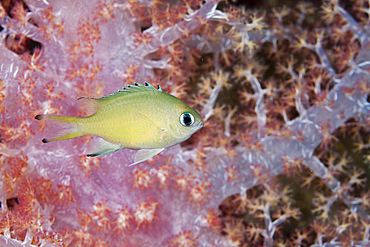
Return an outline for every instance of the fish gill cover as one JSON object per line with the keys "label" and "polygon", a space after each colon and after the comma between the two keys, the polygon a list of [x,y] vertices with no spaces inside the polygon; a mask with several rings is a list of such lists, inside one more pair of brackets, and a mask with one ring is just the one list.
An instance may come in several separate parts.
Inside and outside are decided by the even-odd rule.
{"label": "fish gill cover", "polygon": [[[344,1],[328,0],[318,5],[300,2],[292,6],[254,7],[243,6],[237,1],[86,1],[3,1],[0,8],[0,201],[0,246],[316,246],[368,246],[370,242],[369,94],[370,90],[369,74],[370,62],[369,40],[370,7],[368,1]],[[202,113],[206,125],[184,143],[171,147],[146,162],[130,167],[136,151],[128,150],[93,159],[84,155],[91,136],[50,144],[41,143],[46,126],[33,118],[38,114],[55,114],[81,116],[87,113],[77,111],[76,100],[81,97],[101,97],[115,92],[129,84],[146,81],[161,85],[164,91],[172,94]]]}

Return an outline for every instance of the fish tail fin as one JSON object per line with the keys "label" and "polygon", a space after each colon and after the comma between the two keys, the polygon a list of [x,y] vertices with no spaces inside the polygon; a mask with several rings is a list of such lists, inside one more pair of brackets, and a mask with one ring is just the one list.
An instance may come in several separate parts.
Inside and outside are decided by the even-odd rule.
{"label": "fish tail fin", "polygon": [[78,129],[78,122],[79,118],[77,117],[66,116],[56,115],[37,115],[34,119],[41,120],[45,120],[52,123],[50,131],[48,131],[50,135],[48,138],[45,138],[41,141],[44,143],[65,140],[74,138],[85,135]]}

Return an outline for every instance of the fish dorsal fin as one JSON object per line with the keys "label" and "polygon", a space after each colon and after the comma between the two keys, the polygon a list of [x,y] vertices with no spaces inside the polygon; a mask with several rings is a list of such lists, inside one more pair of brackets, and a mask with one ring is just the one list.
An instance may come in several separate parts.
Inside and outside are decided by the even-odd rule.
{"label": "fish dorsal fin", "polygon": [[157,84],[158,88],[156,88],[147,82],[146,81],[144,86],[144,84],[136,83],[133,84],[135,85],[128,85],[128,86],[121,89],[116,92],[103,97],[97,98],[82,97],[78,99],[91,99],[103,101],[103,100],[110,99],[115,97],[120,96],[127,93],[133,93],[145,91],[156,91],[163,92],[162,89],[159,84]]}
{"label": "fish dorsal fin", "polygon": [[77,104],[80,111],[87,114],[87,117],[96,113],[98,109],[100,104],[98,100],[94,98],[84,97],[80,97],[82,98],[78,98],[78,102]]}
{"label": "fish dorsal fin", "polygon": [[158,89],[153,86],[147,82],[144,83],[146,84],[134,83],[134,85],[127,85],[129,86],[122,88],[124,89],[117,91],[119,92],[130,93],[134,93],[142,91],[147,91],[149,90],[154,91],[158,91],[163,92],[161,88],[158,83]]}
{"label": "fish dorsal fin", "polygon": [[126,87],[125,87],[114,93],[101,98],[96,98],[99,99],[103,99],[110,98],[123,95],[123,94],[130,93],[134,93],[146,91],[156,91],[163,92],[162,89],[158,83],[158,88],[156,88],[147,82],[144,83],[146,84],[136,83],[135,81],[134,85],[129,85]]}
{"label": "fish dorsal fin", "polygon": [[78,108],[83,112],[87,113],[88,116],[96,113],[100,107],[102,105],[109,100],[110,100],[128,93],[134,93],[146,91],[156,91],[163,92],[162,89],[158,83],[158,88],[156,88],[147,82],[144,83],[146,84],[134,83],[134,85],[127,85],[129,86],[123,88],[116,92],[106,96],[98,98],[84,97],[79,98]]}

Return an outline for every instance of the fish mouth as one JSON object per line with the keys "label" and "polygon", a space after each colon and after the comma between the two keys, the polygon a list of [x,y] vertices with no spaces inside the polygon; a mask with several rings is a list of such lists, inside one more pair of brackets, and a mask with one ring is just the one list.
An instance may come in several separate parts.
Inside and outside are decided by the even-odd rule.
{"label": "fish mouth", "polygon": [[204,126],[204,122],[201,122],[199,123],[195,126],[196,130],[197,131],[203,127]]}

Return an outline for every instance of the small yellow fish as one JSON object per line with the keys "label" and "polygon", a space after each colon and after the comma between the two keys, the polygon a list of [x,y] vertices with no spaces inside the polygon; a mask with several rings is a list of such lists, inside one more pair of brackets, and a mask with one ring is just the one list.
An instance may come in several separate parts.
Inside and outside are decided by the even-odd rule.
{"label": "small yellow fish", "polygon": [[86,135],[92,135],[100,137],[95,140],[88,151],[87,156],[94,157],[105,155],[119,150],[124,148],[140,150],[135,155],[134,162],[130,166],[146,160],[157,154],[166,148],[182,142],[186,140],[203,126],[203,121],[199,113],[174,96],[163,92],[159,84],[157,89],[146,81],[145,85],[138,83],[125,87],[117,92],[107,96],[99,98],[91,98],[83,97],[78,99],[87,111],[89,116],[85,117],[78,117],[55,115],[37,115],[34,119],[41,120],[50,120],[57,123],[63,127],[53,133],[53,137],[41,140],[45,143],[56,141],[65,140]]}

